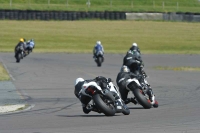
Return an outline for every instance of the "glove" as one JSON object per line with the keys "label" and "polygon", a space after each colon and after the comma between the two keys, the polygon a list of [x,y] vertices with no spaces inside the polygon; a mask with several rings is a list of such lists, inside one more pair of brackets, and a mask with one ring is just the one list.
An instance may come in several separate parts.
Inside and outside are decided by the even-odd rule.
{"label": "glove", "polygon": [[137,78],[137,75],[131,72],[129,74],[131,78]]}
{"label": "glove", "polygon": [[139,65],[141,65],[141,62],[137,60],[136,59],[136,63]]}
{"label": "glove", "polygon": [[107,82],[109,83],[113,81],[112,80],[111,78],[107,78]]}
{"label": "glove", "polygon": [[143,76],[141,75],[137,75],[137,77],[135,77],[139,80],[142,79]]}

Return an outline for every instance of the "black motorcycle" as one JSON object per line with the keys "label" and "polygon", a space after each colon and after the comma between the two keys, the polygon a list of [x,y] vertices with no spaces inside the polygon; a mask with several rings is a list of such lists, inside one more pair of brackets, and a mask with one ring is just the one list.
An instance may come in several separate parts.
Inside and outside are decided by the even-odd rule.
{"label": "black motorcycle", "polygon": [[17,45],[15,56],[17,64],[18,63],[19,63],[22,58],[23,60],[24,55],[25,57],[24,49],[22,45],[18,46]]}

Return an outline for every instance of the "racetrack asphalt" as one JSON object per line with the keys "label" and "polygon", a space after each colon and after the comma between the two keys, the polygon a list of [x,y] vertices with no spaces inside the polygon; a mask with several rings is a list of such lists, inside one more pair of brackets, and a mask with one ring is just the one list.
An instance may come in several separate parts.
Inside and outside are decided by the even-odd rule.
{"label": "racetrack asphalt", "polygon": [[[114,133],[129,132],[142,133],[146,132],[153,133],[200,133],[200,102],[200,85],[199,83],[200,71],[184,71],[158,70],[154,69],[155,66],[188,67],[200,67],[200,55],[181,55],[175,54],[171,55],[163,54],[146,54],[142,55],[145,66],[145,70],[149,76],[148,80],[152,87],[160,106],[158,108],[144,109],[139,105],[127,104],[131,112],[128,116],[119,113],[112,117],[107,117],[102,114],[92,112],[88,114],[84,114],[81,109],[81,105],[77,98],[73,95],[75,78],[81,77],[88,79],[93,78],[100,75],[109,77],[115,82],[117,74],[121,67],[124,55],[118,54],[105,54],[105,61],[101,67],[97,67],[91,55],[87,54],[45,53],[47,54],[32,53],[25,58],[20,63],[16,63],[14,58],[13,53],[0,53],[0,58],[8,70],[12,78],[12,80],[5,84],[13,87],[3,87],[9,90],[5,90],[7,96],[16,99],[20,99],[19,101],[26,104],[31,105],[32,108],[12,113],[0,114],[0,132],[3,133],[59,133],[100,133],[105,132]],[[6,99],[4,95],[0,95],[2,101]]]}

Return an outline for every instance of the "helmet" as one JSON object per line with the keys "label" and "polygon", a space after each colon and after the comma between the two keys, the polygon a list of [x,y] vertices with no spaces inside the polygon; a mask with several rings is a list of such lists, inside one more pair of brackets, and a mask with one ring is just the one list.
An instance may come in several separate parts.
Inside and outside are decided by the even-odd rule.
{"label": "helmet", "polygon": [[131,45],[137,47],[137,43],[134,43]]}
{"label": "helmet", "polygon": [[31,39],[29,40],[32,42],[35,40]]}
{"label": "helmet", "polygon": [[80,82],[84,81],[84,79],[80,77],[76,79],[75,84],[76,85]]}
{"label": "helmet", "polygon": [[19,41],[21,42],[24,42],[24,39],[22,38],[21,37]]}
{"label": "helmet", "polygon": [[95,43],[101,45],[101,41],[98,41]]}
{"label": "helmet", "polygon": [[124,64],[121,68],[121,72],[130,72],[130,69],[125,65]]}
{"label": "helmet", "polygon": [[133,43],[130,49],[131,51],[136,50],[140,52],[139,48],[138,47],[137,43]]}

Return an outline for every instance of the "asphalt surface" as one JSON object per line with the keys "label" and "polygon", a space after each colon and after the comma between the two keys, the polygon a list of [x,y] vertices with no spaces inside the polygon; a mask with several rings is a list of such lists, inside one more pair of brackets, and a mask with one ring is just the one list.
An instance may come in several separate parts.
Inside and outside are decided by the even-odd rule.
{"label": "asphalt surface", "polygon": [[196,67],[200,67],[200,55],[142,55],[145,65],[145,70],[149,76],[148,80],[152,87],[160,106],[158,108],[144,109],[140,106],[131,104],[128,105],[131,111],[130,115],[126,116],[120,113],[113,117],[109,117],[93,112],[87,115],[82,112],[81,105],[74,95],[74,83],[76,78],[81,77],[88,79],[93,78],[100,75],[112,78],[115,82],[117,74],[120,69],[124,55],[114,54],[105,54],[105,61],[101,67],[97,67],[90,54],[40,54],[32,53],[21,61],[22,62],[16,64],[13,53],[0,53],[0,58],[6,66],[12,78],[11,82],[17,90],[12,92],[21,97],[23,102],[27,103],[33,107],[31,109],[13,113],[0,115],[0,132],[3,133],[95,133],[100,133],[104,132],[115,133],[130,132],[141,133],[147,132],[152,133],[200,133],[200,85],[199,81],[200,73],[199,71],[182,71],[160,70],[155,70],[154,66],[164,66],[181,67],[185,66]]}

